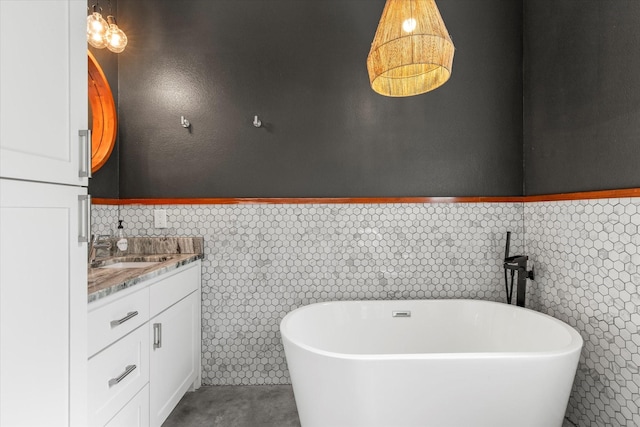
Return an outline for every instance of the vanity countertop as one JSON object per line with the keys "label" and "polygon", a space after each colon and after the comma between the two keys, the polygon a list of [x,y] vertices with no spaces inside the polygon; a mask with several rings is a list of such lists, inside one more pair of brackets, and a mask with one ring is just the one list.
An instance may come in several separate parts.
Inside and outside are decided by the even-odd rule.
{"label": "vanity countertop", "polygon": [[[129,249],[136,253],[121,254],[117,253],[112,256],[98,259],[88,269],[88,302],[90,303],[122,290],[132,287],[139,283],[156,277],[203,258],[203,238],[129,238]],[[100,268],[116,262],[139,262],[141,261],[151,261],[155,264],[142,267],[126,268]],[[185,253],[185,248],[190,251]]]}

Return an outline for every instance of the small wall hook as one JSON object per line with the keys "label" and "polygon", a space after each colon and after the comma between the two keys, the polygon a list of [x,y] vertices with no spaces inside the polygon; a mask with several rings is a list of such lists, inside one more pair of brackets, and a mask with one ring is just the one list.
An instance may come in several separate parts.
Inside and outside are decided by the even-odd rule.
{"label": "small wall hook", "polygon": [[189,128],[190,126],[190,122],[183,116],[181,116],[181,125],[185,128]]}
{"label": "small wall hook", "polygon": [[254,117],[253,124],[256,128],[260,128],[262,126],[262,122],[260,121],[258,116],[256,114]]}

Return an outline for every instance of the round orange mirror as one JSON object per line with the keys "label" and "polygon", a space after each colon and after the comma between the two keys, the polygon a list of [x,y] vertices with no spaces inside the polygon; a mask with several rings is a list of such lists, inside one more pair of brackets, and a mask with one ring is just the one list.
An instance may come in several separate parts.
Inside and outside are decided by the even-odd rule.
{"label": "round orange mirror", "polygon": [[114,148],[117,134],[117,117],[116,108],[112,93],[104,72],[91,52],[88,50],[88,93],[90,112],[90,119],[92,123],[92,172],[96,171],[105,164]]}

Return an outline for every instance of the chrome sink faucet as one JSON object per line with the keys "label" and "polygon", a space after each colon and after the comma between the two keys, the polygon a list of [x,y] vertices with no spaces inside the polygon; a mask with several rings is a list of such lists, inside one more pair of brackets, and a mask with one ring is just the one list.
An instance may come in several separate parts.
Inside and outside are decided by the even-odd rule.
{"label": "chrome sink faucet", "polygon": [[89,243],[88,254],[88,262],[90,263],[94,262],[96,257],[97,249],[111,249],[112,245],[111,240],[111,236],[107,235],[92,235]]}

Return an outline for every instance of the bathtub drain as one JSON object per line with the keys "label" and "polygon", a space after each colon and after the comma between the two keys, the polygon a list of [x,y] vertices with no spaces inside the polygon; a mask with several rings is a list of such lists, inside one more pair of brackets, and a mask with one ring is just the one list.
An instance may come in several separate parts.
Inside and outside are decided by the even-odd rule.
{"label": "bathtub drain", "polygon": [[411,317],[411,311],[392,311],[392,317],[401,317],[406,318]]}

